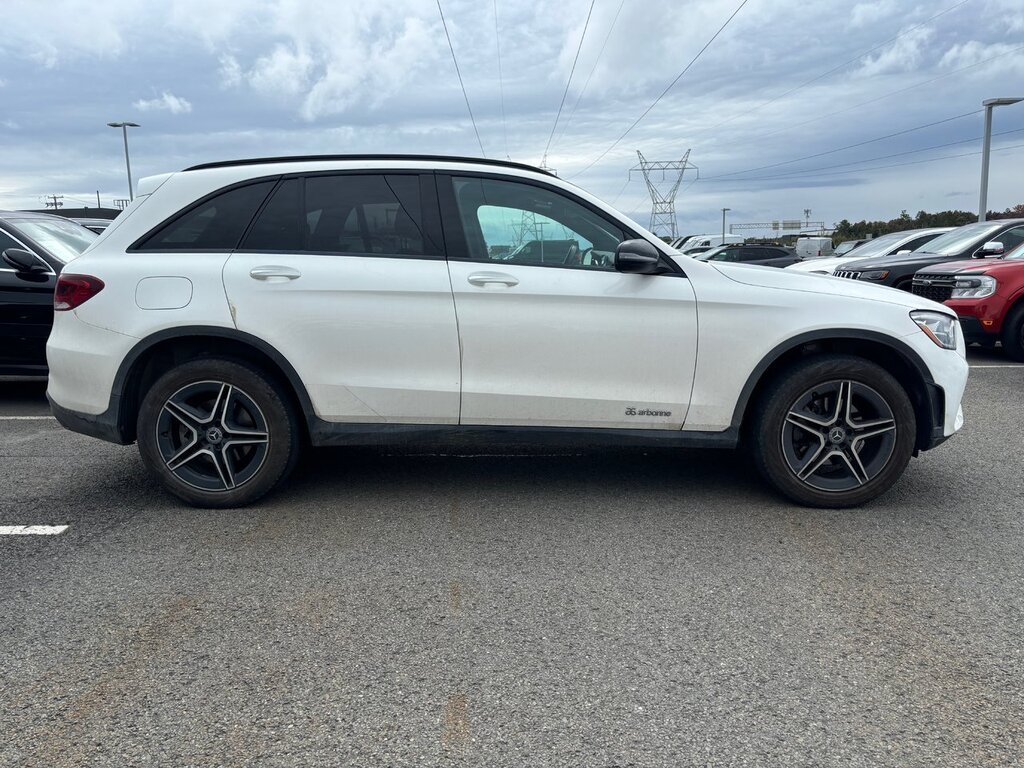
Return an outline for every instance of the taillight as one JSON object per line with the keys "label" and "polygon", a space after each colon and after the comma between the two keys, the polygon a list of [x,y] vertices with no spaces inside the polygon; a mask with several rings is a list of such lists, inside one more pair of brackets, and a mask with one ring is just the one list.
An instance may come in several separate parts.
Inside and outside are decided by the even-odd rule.
{"label": "taillight", "polygon": [[62,274],[58,277],[54,297],[54,311],[65,311],[74,309],[93,297],[104,288],[104,282],[97,277],[86,275]]}

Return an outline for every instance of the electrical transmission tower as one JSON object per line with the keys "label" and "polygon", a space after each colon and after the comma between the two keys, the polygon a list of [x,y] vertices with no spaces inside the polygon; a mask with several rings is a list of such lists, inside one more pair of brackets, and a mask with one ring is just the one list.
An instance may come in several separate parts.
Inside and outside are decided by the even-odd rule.
{"label": "electrical transmission tower", "polygon": [[532,211],[523,210],[521,217],[520,222],[512,225],[514,237],[513,247],[517,247],[530,240],[541,240],[540,231],[541,226],[536,219],[536,214]]}
{"label": "electrical transmission tower", "polygon": [[[675,210],[675,198],[686,169],[696,170],[699,179],[699,169],[688,160],[690,153],[689,148],[680,161],[647,161],[638,149],[639,165],[629,170],[631,176],[634,171],[641,171],[652,200],[652,211],[650,229],[656,234],[666,234],[674,238],[678,236]],[[651,179],[654,171],[655,178]],[[656,175],[660,171],[660,178]]]}

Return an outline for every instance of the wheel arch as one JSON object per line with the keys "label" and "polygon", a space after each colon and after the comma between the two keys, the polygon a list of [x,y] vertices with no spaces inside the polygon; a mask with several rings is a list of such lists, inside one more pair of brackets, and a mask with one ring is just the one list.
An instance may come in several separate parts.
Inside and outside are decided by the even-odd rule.
{"label": "wheel arch", "polygon": [[285,395],[306,427],[306,439],[309,434],[309,420],[314,414],[312,403],[304,385],[291,363],[273,347],[257,337],[231,328],[212,326],[183,326],[164,330],[151,335],[136,344],[121,363],[113,382],[111,407],[116,413],[116,429],[123,443],[135,441],[135,419],[145,391],[164,372],[177,363],[202,357],[220,357],[248,362],[264,370],[281,384]]}
{"label": "wheel arch", "polygon": [[768,385],[786,370],[794,361],[825,354],[849,354],[878,364],[894,376],[907,393],[913,405],[917,422],[916,450],[925,450],[934,443],[933,427],[941,426],[944,405],[942,389],[936,385],[929,369],[917,352],[900,340],[881,333],[857,329],[825,329],[801,334],[779,344],[766,355],[750,374],[742,390],[733,415],[732,426],[742,434],[752,421],[749,417],[751,409],[756,406]]}

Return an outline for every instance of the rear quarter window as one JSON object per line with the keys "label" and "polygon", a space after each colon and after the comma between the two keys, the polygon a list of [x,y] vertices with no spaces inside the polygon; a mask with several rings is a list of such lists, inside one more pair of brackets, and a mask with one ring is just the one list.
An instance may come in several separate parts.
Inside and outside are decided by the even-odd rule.
{"label": "rear quarter window", "polygon": [[257,211],[277,181],[267,180],[233,188],[211,197],[172,219],[143,241],[137,250],[184,250],[195,251],[235,249]]}

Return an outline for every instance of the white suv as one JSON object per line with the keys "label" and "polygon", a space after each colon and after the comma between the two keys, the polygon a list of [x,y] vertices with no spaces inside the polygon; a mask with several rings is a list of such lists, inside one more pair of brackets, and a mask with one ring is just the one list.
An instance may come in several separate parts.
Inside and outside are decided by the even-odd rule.
{"label": "white suv", "polygon": [[960,428],[968,369],[957,317],[943,306],[901,291],[768,269],[689,259],[591,195],[539,169],[512,163],[427,156],[334,156],[217,162],[142,181],[137,200],[60,276],[48,349],[50,402],[62,425],[121,445],[137,441],[148,469],[173,493],[191,504],[223,508],[252,502],[280,483],[295,464],[301,446],[449,440],[468,435],[497,442],[562,440],[714,448],[748,445],[759,469],[782,493],[802,504],[839,508],[859,504],[890,488],[916,452],[934,447]]}

